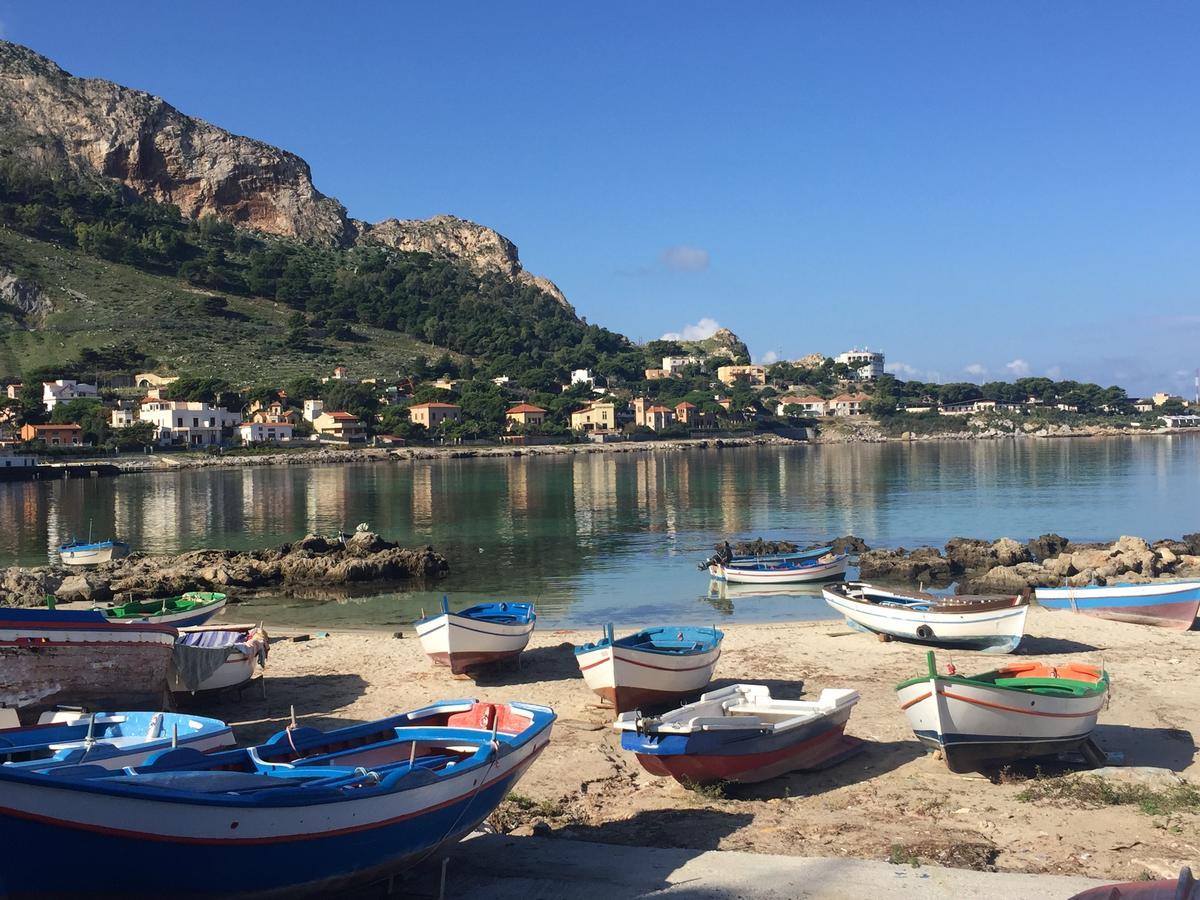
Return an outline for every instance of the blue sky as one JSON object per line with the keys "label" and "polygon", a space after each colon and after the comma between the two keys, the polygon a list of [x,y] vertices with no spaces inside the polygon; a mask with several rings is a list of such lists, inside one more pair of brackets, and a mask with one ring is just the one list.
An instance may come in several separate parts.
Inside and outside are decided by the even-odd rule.
{"label": "blue sky", "polygon": [[1123,384],[1136,394],[1164,388],[1188,391],[1200,357],[1200,102],[1200,6],[1183,3],[652,3],[375,4],[178,2],[120,9],[102,4],[0,0],[0,35],[45,53],[74,74],[109,78],[162,96],[189,114],[290,149],[310,161],[317,186],[366,220],[454,213],[495,227],[518,244],[527,269],[555,280],[584,317],[643,340],[718,322],[743,336],[759,359],[871,346],[905,377],[974,381],[1029,372]]}

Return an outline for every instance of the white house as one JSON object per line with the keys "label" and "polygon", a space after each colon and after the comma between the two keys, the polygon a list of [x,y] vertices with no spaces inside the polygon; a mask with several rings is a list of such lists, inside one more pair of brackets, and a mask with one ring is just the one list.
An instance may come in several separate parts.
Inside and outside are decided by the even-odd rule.
{"label": "white house", "polygon": [[861,364],[852,376],[858,380],[874,380],[884,375],[884,354],[880,352],[854,349],[843,353],[836,357],[836,362],[842,363],[852,367]]}
{"label": "white house", "polygon": [[662,369],[668,376],[672,376],[677,369],[681,369],[689,365],[697,364],[700,360],[694,356],[666,356],[662,358]]}
{"label": "white house", "polygon": [[594,387],[594,374],[588,369],[579,369],[571,371],[570,385],[573,386],[579,384],[586,384]]}
{"label": "white house", "polygon": [[243,443],[276,443],[292,441],[293,427],[290,423],[282,422],[275,423],[246,421],[239,424],[239,434]]}
{"label": "white house", "polygon": [[110,423],[112,428],[124,428],[135,424],[139,421],[137,409],[130,407],[120,406],[113,409],[111,413]]}
{"label": "white house", "polygon": [[159,444],[165,446],[180,444],[190,446],[216,446],[222,444],[225,429],[231,429],[240,424],[240,415],[204,402],[192,401],[175,401],[147,398],[140,406],[140,419],[156,426]]}
{"label": "white house", "polygon": [[324,402],[319,399],[307,399],[303,401],[303,417],[307,420],[311,422],[320,416],[324,411]]}
{"label": "white house", "polygon": [[43,382],[43,402],[47,412],[52,412],[58,403],[81,398],[97,398],[98,391],[96,386],[75,382],[77,381],[60,379],[52,382]]}
{"label": "white house", "polygon": [[826,415],[829,411],[829,404],[824,398],[814,395],[787,395],[778,400],[775,413],[780,416],[787,415],[787,407],[800,407],[803,415],[816,416]]}

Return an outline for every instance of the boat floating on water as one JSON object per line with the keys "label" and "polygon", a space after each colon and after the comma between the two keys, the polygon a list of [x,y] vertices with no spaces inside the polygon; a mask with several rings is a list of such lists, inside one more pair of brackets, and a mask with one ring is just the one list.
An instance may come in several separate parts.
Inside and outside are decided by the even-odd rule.
{"label": "boat floating on water", "polygon": [[789,557],[771,558],[765,557],[753,562],[739,562],[727,564],[716,562],[709,565],[709,573],[714,578],[734,583],[749,584],[781,584],[820,581],[837,578],[845,574],[849,563],[849,554],[827,553],[818,557],[793,558]]}
{"label": "boat floating on water", "polygon": [[215,691],[240,687],[250,682],[261,669],[265,668],[269,649],[269,635],[259,626],[244,625],[240,626],[205,626],[183,629],[176,640],[169,677],[170,690],[175,693],[193,693]]}
{"label": "boat floating on water", "polygon": [[153,624],[114,624],[99,610],[60,611],[0,607],[0,705],[17,709],[23,717],[34,717],[59,705],[83,706],[90,709],[137,708],[161,709],[169,706],[168,673],[177,631],[172,626]]}
{"label": "boat floating on water", "polygon": [[415,625],[423,650],[437,664],[449,666],[453,674],[464,674],[473,668],[517,658],[528,644],[537,621],[533,603],[515,602],[501,602],[477,604],[456,612],[449,611],[448,598],[443,597],[441,613],[418,620]]}
{"label": "boat floating on water", "polygon": [[932,650],[927,656],[928,674],[902,682],[896,687],[900,708],[904,711],[919,741],[942,752],[949,770],[958,773],[975,771],[1025,758],[1043,756],[1084,748],[1085,753],[1108,693],[1109,675],[1099,667],[1076,663],[1053,665],[1035,661],[1016,663],[968,678],[954,673],[938,674]]}
{"label": "boat floating on water", "polygon": [[100,608],[110,621],[124,624],[133,623],[150,623],[170,625],[179,628],[203,625],[226,606],[227,598],[223,593],[192,591],[174,597],[131,600],[123,604]]}
{"label": "boat floating on water", "polygon": [[1200,581],[1175,581],[1138,584],[1119,583],[1100,586],[1049,588],[1035,588],[1035,596],[1039,605],[1052,610],[1064,610],[1119,621],[1187,630],[1194,626],[1200,607]]}
{"label": "boat floating on water", "polygon": [[67,765],[89,764],[115,770],[138,765],[153,753],[176,747],[185,747],[204,752],[227,749],[236,743],[230,726],[219,720],[167,712],[97,712],[86,714],[70,711],[44,713],[36,725],[0,729],[0,765],[40,771]]}
{"label": "boat floating on water", "polygon": [[652,774],[672,777],[684,785],[724,782],[745,783],[759,782],[794,771],[827,768],[862,748],[862,741],[844,735],[844,729],[860,694],[850,689],[824,689],[815,701],[775,700],[766,685],[736,684],[701,696],[700,700],[658,716],[647,717],[636,711],[620,714],[613,727],[621,733],[621,748],[635,753],[642,766]]}
{"label": "boat floating on water", "polygon": [[119,892],[124,897],[162,897],[164,892],[197,896],[282,897],[326,895],[383,880],[408,868],[468,834],[495,809],[548,743],[555,714],[549,708],[522,703],[494,704],[455,699],[404,714],[328,732],[293,726],[256,747],[204,754],[188,748],[164,751],[137,767],[114,772],[95,765],[65,766],[43,774],[0,766],[0,828],[12,848],[3,865],[3,890],[17,896],[75,895],[81,890],[81,873],[110,871],[115,860],[137,861],[121,868]]}
{"label": "boat floating on water", "polygon": [[645,706],[661,705],[696,695],[710,682],[721,653],[722,632],[714,627],[667,626],[646,629],[621,638],[614,638],[613,626],[609,623],[601,640],[575,647],[576,659],[588,687],[621,712]]}
{"label": "boat floating on water", "polygon": [[73,566],[96,565],[127,557],[131,549],[128,543],[115,540],[96,542],[71,541],[60,546],[58,550],[61,561],[64,565]]}
{"label": "boat floating on water", "polygon": [[862,631],[940,647],[974,649],[992,653],[1011,653],[1022,640],[1029,604],[1027,598],[1010,596],[940,596],[924,592],[887,589],[860,582],[844,582],[824,587],[823,593],[826,603],[835,611],[844,616],[848,625]]}

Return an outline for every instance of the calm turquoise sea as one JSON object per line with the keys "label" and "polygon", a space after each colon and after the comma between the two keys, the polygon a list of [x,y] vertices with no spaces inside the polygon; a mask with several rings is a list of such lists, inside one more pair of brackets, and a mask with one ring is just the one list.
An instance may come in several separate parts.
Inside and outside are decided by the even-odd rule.
{"label": "calm turquoise sea", "polygon": [[[816,591],[766,595],[743,588],[720,591],[696,565],[726,535],[816,541],[852,532],[874,546],[940,545],[953,536],[1028,538],[1052,530],[1079,542],[1135,534],[1152,539],[1200,530],[1200,435],[1127,438],[820,446],[381,463],[372,465],[201,470],[94,480],[0,485],[0,564],[44,564],[53,548],[73,535],[119,536],[145,552],[168,553],[203,547],[253,548],[274,545],[312,532],[330,533],[362,523],[403,544],[430,544],[449,558],[453,572],[441,587],[456,605],[480,598],[534,599],[542,628],[623,623],[793,619],[829,616]],[[261,598],[230,611],[234,618],[317,628],[401,626],[440,602],[441,591]]]}

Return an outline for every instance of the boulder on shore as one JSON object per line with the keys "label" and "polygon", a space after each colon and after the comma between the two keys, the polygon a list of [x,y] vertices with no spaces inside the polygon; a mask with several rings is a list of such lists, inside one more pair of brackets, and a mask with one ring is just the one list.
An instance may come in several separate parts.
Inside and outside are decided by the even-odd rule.
{"label": "boulder on shore", "polygon": [[448,561],[430,547],[410,549],[400,547],[367,530],[336,540],[312,535],[274,549],[241,552],[226,550],[200,550],[169,557],[155,557],[135,554],[80,574],[57,568],[24,569],[17,567],[0,570],[0,605],[41,606],[47,594],[54,594],[57,599],[105,602],[116,593],[134,598],[170,596],[192,590],[213,590],[227,592],[231,588],[258,589],[281,585],[302,586],[308,584],[332,585],[378,581],[441,578],[449,572]]}
{"label": "boulder on shore", "polygon": [[863,553],[859,558],[860,576],[865,579],[901,580],[913,582],[938,583],[949,583],[953,574],[950,562],[935,547],[919,547],[908,553],[903,548],[874,550]]}

